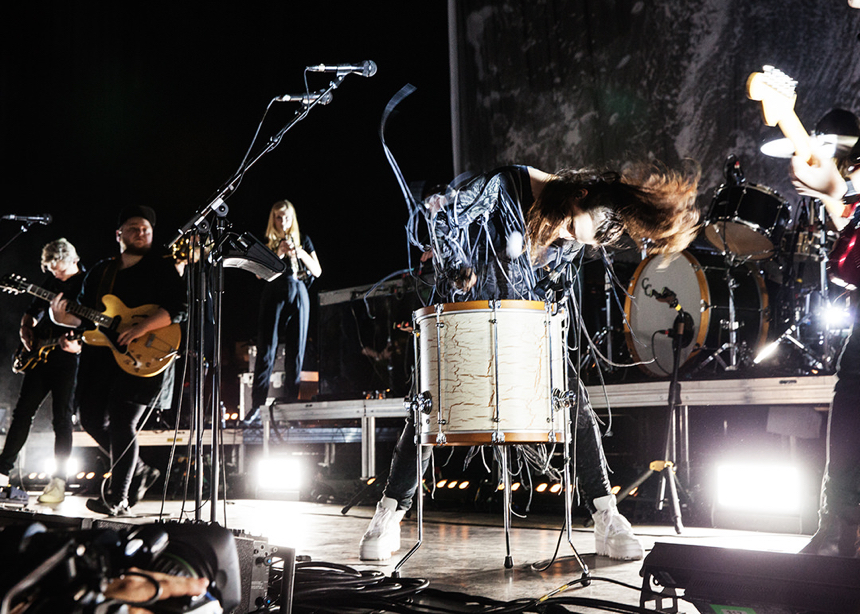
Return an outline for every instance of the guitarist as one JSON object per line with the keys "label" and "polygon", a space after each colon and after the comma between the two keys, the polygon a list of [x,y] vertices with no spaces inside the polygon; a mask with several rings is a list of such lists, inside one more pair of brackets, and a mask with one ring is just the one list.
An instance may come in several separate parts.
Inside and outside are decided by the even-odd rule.
{"label": "guitarist", "polygon": [[[173,363],[165,370],[148,378],[132,375],[119,367],[108,347],[85,346],[79,371],[77,400],[82,426],[110,456],[112,476],[109,489],[101,497],[87,501],[87,509],[113,516],[124,515],[157,479],[160,472],[140,462],[136,431],[147,409],[155,406],[164,391],[172,390]],[[158,305],[156,310],[119,333],[115,342],[122,346],[150,332],[184,320],[186,315],[186,301],[184,287],[169,255],[153,251],[153,231],[156,221],[155,211],[151,207],[134,205],[124,208],[119,214],[116,233],[120,254],[97,263],[87,275],[77,302],[92,309],[103,310],[102,297],[108,294],[115,296],[131,309],[145,305]],[[76,328],[85,323],[67,310],[68,300],[59,294],[51,303],[51,316],[56,322]]]}
{"label": "guitarist", "polygon": [[[827,445],[827,461],[821,494],[818,531],[801,552],[824,555],[860,557],[860,428],[860,313],[855,302],[855,320],[852,330],[841,352],[837,368],[837,378],[828,418]],[[799,193],[819,199],[823,202],[836,228],[849,230],[848,224],[859,198],[854,187],[860,185],[860,141],[846,154],[837,154],[837,158],[821,160],[814,158],[805,161],[796,155],[791,161],[792,182]]]}
{"label": "guitarist", "polygon": [[[40,503],[53,504],[61,503],[65,497],[66,472],[68,460],[72,451],[72,431],[73,399],[81,342],[68,338],[68,329],[55,325],[48,316],[48,304],[36,297],[22,316],[19,333],[22,346],[20,354],[24,356],[24,378],[0,459],[0,485],[8,485],[10,472],[28,437],[35,413],[50,392],[52,396],[53,426],[55,436],[54,451],[56,466],[54,474],[44,491],[38,498]],[[44,286],[54,292],[77,294],[80,289],[84,276],[75,247],[63,237],[43,246],[41,257],[41,269],[50,275]],[[52,338],[57,347],[42,347]]]}

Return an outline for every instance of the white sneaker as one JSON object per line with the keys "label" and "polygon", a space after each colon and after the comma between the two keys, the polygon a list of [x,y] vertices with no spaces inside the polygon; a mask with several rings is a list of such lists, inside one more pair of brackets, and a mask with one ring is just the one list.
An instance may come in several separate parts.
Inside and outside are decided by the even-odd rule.
{"label": "white sneaker", "polygon": [[42,494],[38,498],[38,503],[50,504],[54,504],[63,502],[65,498],[65,481],[59,478],[53,477],[45,488]]}
{"label": "white sneaker", "polygon": [[594,499],[594,504],[597,510],[593,515],[596,550],[598,555],[621,560],[637,560],[644,558],[644,549],[642,545],[633,533],[632,528],[628,520],[618,512],[614,494]]}
{"label": "white sneaker", "polygon": [[8,475],[0,473],[0,487],[4,487],[9,485],[10,481]]}
{"label": "white sneaker", "polygon": [[393,553],[400,549],[400,523],[407,510],[397,510],[397,501],[384,496],[377,506],[376,511],[366,532],[360,541],[360,559],[368,561],[382,561],[390,559]]}

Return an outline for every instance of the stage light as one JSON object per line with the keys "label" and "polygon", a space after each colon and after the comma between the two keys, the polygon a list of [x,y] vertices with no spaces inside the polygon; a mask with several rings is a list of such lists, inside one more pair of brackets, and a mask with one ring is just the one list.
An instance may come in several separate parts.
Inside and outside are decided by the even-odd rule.
{"label": "stage light", "polygon": [[536,492],[541,493],[545,492],[548,488],[548,484],[546,483],[540,483],[535,489]]}
{"label": "stage light", "polygon": [[94,479],[95,475],[95,473],[93,472],[88,472],[85,477],[87,480],[91,480]]}
{"label": "stage light", "polygon": [[303,484],[303,470],[299,459],[294,457],[271,457],[259,460],[257,466],[257,483],[258,491],[280,495],[291,495],[296,497]]}
{"label": "stage light", "polygon": [[447,480],[445,479],[441,479],[436,483],[436,487],[441,489],[445,487],[447,483]]}
{"label": "stage light", "polygon": [[839,329],[848,328],[852,320],[851,315],[847,309],[843,306],[839,306],[831,304],[824,308],[822,315],[828,329]]}
{"label": "stage light", "polygon": [[450,489],[455,489],[458,483],[456,480],[452,480],[447,484],[447,488]]}
{"label": "stage light", "polygon": [[520,489],[521,485],[521,483],[517,482],[513,484],[512,483],[511,489],[512,491],[516,491]]}
{"label": "stage light", "polygon": [[772,355],[773,355],[780,343],[780,340],[776,340],[765,346],[756,356],[753,361],[754,364],[758,364]]}
{"label": "stage light", "polygon": [[549,489],[551,493],[555,494],[560,493],[562,489],[562,485],[559,483],[554,483]]}
{"label": "stage light", "polygon": [[785,465],[769,464],[737,463],[718,465],[717,470],[717,505],[727,510],[786,514],[799,513],[801,509],[802,478],[799,470],[795,467]]}
{"label": "stage light", "polygon": [[464,490],[468,488],[470,484],[471,483],[467,480],[465,480],[460,483],[458,488],[461,490]]}
{"label": "stage light", "polygon": [[[70,457],[66,462],[65,471],[60,473],[63,475],[69,476],[77,474],[79,470],[79,463],[78,459],[74,457]],[[57,475],[57,465],[54,457],[47,458],[43,466],[44,472],[48,475]]]}
{"label": "stage light", "polygon": [[85,478],[87,474],[84,472],[78,472],[75,477],[78,481],[85,479]]}

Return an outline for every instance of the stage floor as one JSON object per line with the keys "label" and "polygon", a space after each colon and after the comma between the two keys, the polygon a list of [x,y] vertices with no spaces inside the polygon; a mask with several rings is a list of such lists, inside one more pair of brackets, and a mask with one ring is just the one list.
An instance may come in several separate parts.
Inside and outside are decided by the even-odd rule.
{"label": "stage floor", "polygon": [[[504,569],[505,543],[501,515],[426,510],[423,544],[401,570],[402,578],[426,578],[431,588],[506,601],[523,598],[538,598],[582,576],[565,538],[559,548],[559,559],[545,572],[536,571],[532,565],[544,565],[553,555],[561,529],[562,515],[541,514],[512,520],[511,545],[514,564],[512,569]],[[227,500],[225,522],[223,502],[219,504],[218,521],[224,526],[267,539],[270,546],[291,548],[314,561],[341,564],[358,570],[377,569],[389,576],[397,562],[417,540],[417,524],[414,517],[403,522],[402,549],[389,564],[374,565],[361,562],[358,557],[358,543],[374,511],[370,506],[354,507],[344,516],[340,506],[296,501],[257,500]],[[563,595],[606,600],[632,606],[639,606],[642,561],[622,562],[596,556],[592,529],[574,525],[573,543],[593,576],[591,586],[567,590]],[[797,552],[808,540],[810,536],[686,527],[680,536],[671,526],[638,525],[633,528],[649,551],[656,542],[790,553]],[[105,518],[87,511],[83,496],[69,496],[63,504],[52,507],[37,504],[33,492],[27,511],[42,515],[57,515],[75,518]],[[162,509],[161,502],[146,500],[134,508],[135,516],[121,519],[129,524],[156,521]],[[169,519],[194,518],[193,505],[170,500],[163,508]],[[690,603],[682,603],[679,612],[692,613],[697,611]],[[637,587],[629,588],[600,579],[608,578]],[[209,521],[210,513],[207,503],[200,518]]]}

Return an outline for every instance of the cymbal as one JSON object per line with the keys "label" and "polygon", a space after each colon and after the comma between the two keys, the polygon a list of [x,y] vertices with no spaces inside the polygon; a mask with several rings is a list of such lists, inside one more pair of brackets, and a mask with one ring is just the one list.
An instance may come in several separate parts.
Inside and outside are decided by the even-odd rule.
{"label": "cymbal", "polygon": [[[837,155],[846,153],[857,143],[858,137],[827,134],[811,134],[810,138],[814,153],[820,158],[831,158]],[[781,138],[761,144],[760,151],[768,156],[780,158],[791,158],[795,151],[794,144],[787,138]]]}

